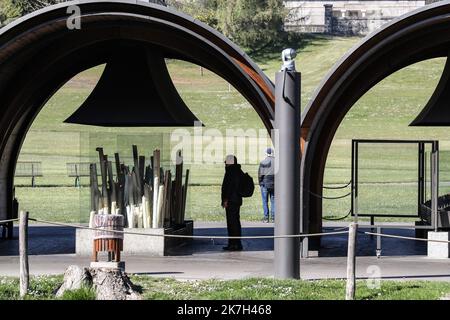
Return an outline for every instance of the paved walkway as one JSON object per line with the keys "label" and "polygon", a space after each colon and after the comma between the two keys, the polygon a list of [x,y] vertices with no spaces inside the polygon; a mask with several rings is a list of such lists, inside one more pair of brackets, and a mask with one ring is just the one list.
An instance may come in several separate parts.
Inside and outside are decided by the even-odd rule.
{"label": "paved walkway", "polygon": [[[174,277],[180,279],[236,279],[250,277],[273,277],[273,240],[244,240],[244,252],[222,252],[225,241],[196,240],[189,250],[184,249],[173,256],[161,257],[138,255],[130,256],[124,255],[123,259],[126,263],[127,272],[132,273],[146,274],[159,277]],[[359,233],[358,242],[357,277],[362,278],[372,277],[377,271],[382,279],[421,279],[450,281],[450,259],[437,260],[426,258],[426,243],[420,242],[383,238],[382,258],[375,258],[375,239]],[[73,228],[56,227],[39,225],[30,227],[30,273],[35,274],[61,274],[71,264],[89,266],[89,257],[79,257],[75,255],[75,233]],[[346,274],[346,235],[323,237],[319,256],[301,260],[301,278],[306,279],[344,278]],[[17,239],[10,241],[0,241],[0,275],[18,276]],[[226,235],[225,223],[196,223],[195,235]],[[243,235],[273,235],[273,225],[260,223],[243,223]],[[383,232],[413,236],[414,230],[385,229]],[[325,231],[329,231],[342,225],[327,225]]]}

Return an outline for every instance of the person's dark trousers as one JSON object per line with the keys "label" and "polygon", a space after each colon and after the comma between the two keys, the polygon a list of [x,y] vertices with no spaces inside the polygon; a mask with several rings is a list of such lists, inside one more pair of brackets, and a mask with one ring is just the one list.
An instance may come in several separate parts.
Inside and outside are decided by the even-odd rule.
{"label": "person's dark trousers", "polygon": [[[228,207],[226,209],[227,226],[228,232],[228,236],[232,237],[240,237],[241,235],[240,211],[240,206],[236,204],[230,203],[228,203]],[[229,247],[240,248],[242,247],[241,240],[239,239],[229,239],[228,243]]]}
{"label": "person's dark trousers", "polygon": [[261,192],[263,205],[264,217],[265,220],[269,220],[269,197],[270,199],[270,212],[272,220],[274,220],[275,210],[275,208],[274,189],[269,189],[263,186],[261,186]]}

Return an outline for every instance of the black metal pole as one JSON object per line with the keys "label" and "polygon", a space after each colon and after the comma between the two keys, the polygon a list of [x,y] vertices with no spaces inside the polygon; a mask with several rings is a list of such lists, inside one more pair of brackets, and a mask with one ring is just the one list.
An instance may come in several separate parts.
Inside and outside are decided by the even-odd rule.
{"label": "black metal pole", "polygon": [[418,212],[418,216],[420,216],[421,208],[421,206],[424,202],[424,170],[425,172],[424,163],[424,144],[423,142],[419,142],[418,151],[418,206],[417,208]]}
{"label": "black metal pole", "polygon": [[354,212],[354,205],[355,187],[355,146],[355,142],[356,141],[352,140],[351,157],[351,215],[353,218]]}
{"label": "black metal pole", "polygon": [[431,209],[432,207],[431,218],[432,224],[434,231],[438,231],[439,224],[438,217],[438,207],[439,185],[439,148],[438,141],[434,141],[432,145],[431,162],[431,168],[432,173],[431,180]]}
{"label": "black metal pole", "polygon": [[354,193],[353,204],[353,220],[358,223],[358,213],[359,209],[358,204],[358,180],[359,160],[358,162],[359,154],[359,142],[358,140],[355,144],[354,152],[355,156],[354,163],[355,168],[354,175],[353,180],[354,178],[354,188],[353,195]]}
{"label": "black metal pole", "polygon": [[[276,73],[275,112],[275,122],[276,134],[275,145],[276,149],[275,188],[276,211],[275,218],[275,235],[290,235],[299,234],[300,228],[300,125],[300,73],[296,72],[294,66],[294,70],[284,70]],[[300,278],[300,239],[296,237],[276,238],[274,244],[275,278]]]}

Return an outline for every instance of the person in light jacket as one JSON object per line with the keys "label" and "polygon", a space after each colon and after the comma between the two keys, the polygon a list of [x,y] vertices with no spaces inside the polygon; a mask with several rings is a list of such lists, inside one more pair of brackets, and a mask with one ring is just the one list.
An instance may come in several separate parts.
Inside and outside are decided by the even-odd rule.
{"label": "person in light jacket", "polygon": [[270,200],[270,218],[272,222],[274,222],[275,216],[275,209],[274,186],[274,174],[275,162],[274,153],[272,148],[267,148],[266,153],[266,157],[260,164],[258,172],[258,178],[261,191],[263,208],[264,218],[264,222],[269,223],[269,198]]}

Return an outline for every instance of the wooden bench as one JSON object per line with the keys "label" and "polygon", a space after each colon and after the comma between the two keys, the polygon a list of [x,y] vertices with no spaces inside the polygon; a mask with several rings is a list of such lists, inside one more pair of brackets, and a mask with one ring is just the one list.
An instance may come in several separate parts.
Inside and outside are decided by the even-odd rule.
{"label": "wooden bench", "polygon": [[68,177],[74,177],[75,179],[74,183],[75,187],[80,187],[80,178],[83,177],[89,177],[90,175],[90,163],[88,162],[81,162],[79,163],[68,163],[66,164]]}
{"label": "wooden bench", "polygon": [[35,178],[37,177],[41,177],[43,176],[41,162],[29,161],[25,161],[23,162],[17,162],[16,165],[15,177],[31,177],[31,186],[35,188]]}

